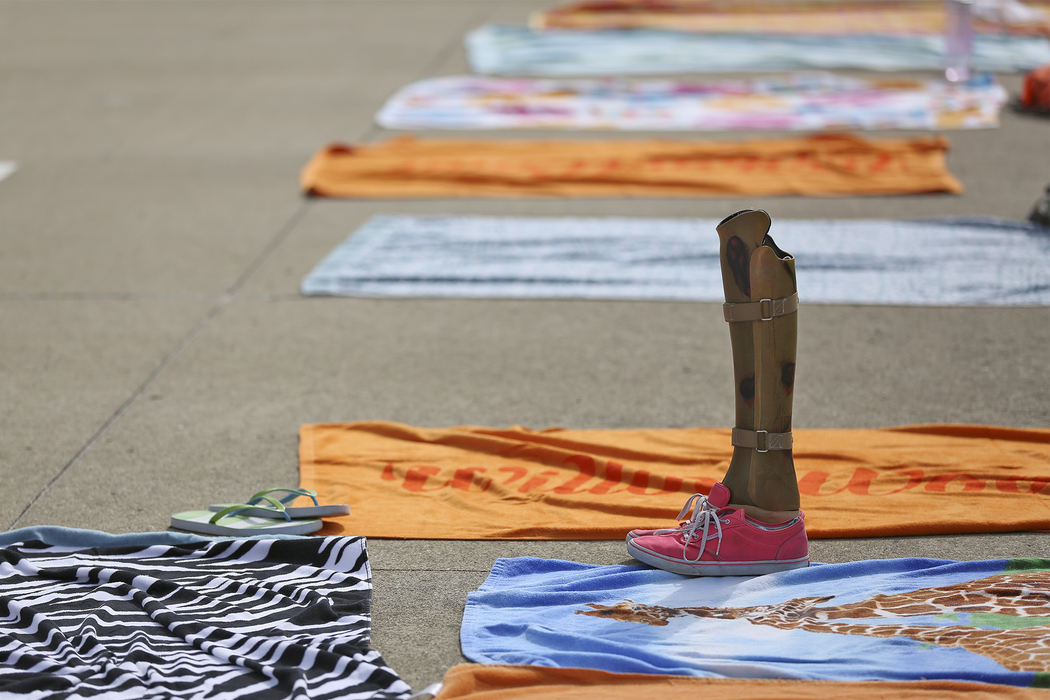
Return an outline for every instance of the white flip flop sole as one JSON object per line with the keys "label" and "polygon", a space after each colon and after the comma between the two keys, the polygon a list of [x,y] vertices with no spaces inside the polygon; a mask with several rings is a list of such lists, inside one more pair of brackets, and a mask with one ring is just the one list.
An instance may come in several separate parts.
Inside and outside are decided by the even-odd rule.
{"label": "white flip flop sole", "polygon": [[[285,511],[291,519],[311,518],[319,518],[346,515],[350,514],[350,506],[345,504],[333,504],[329,505],[307,506],[287,506]],[[263,518],[284,519],[283,513],[272,508],[261,506],[251,506],[238,511],[238,515],[245,515]],[[222,510],[236,504],[213,504],[208,506],[210,512],[215,512]]]}
{"label": "white flip flop sole", "polygon": [[239,514],[228,515],[215,523],[208,522],[214,515],[214,511],[186,511],[171,516],[171,527],[203,534],[226,536],[238,536],[260,534],[306,535],[317,531],[324,525],[320,519],[296,520],[275,519],[271,517],[255,517]]}

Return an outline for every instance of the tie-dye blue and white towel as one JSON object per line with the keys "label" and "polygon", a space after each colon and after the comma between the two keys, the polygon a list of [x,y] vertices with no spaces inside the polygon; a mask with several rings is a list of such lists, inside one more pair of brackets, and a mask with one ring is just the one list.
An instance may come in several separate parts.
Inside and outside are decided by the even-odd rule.
{"label": "tie-dye blue and white towel", "polygon": [[[939,36],[901,36],[877,35],[826,36],[737,34],[697,34],[645,29],[595,31],[581,30],[537,31],[524,26],[489,24],[476,29],[467,36],[466,45],[472,70],[477,73],[501,75],[565,76],[698,73],[733,71],[772,71],[837,68],[892,71],[925,69],[942,70],[944,66],[944,39]],[[1050,42],[1044,37],[1019,37],[1004,35],[978,35],[974,41],[974,66],[983,71],[1010,72],[1027,70],[1050,61]]]}
{"label": "tie-dye blue and white towel", "polygon": [[[305,295],[518,298],[654,299],[723,301],[716,220],[604,217],[376,216],[331,252],[301,284]],[[1050,305],[1050,230],[1033,224],[989,219],[937,219],[933,220],[775,220],[772,231],[779,245],[796,257],[800,296],[805,302],[906,305]]]}

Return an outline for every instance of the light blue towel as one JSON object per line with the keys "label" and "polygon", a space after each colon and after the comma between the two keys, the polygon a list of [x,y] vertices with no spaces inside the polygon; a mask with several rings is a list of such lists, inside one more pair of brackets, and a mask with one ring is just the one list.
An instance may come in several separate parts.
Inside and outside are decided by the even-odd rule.
{"label": "light blue towel", "polygon": [[468,596],[461,633],[463,655],[475,662],[589,668],[608,671],[741,678],[780,678],[842,680],[907,680],[934,679],[1046,686],[1050,681],[1050,648],[1044,643],[1050,634],[1050,558],[964,562],[923,559],[894,559],[823,565],[758,577],[689,578],[637,565],[602,566],[533,558],[498,559],[483,586]]}
{"label": "light blue towel", "polygon": [[58,547],[87,548],[100,547],[134,547],[156,545],[175,545],[201,542],[209,539],[193,534],[167,531],[138,533],[116,534],[101,531],[57,526],[34,526],[0,533],[0,547],[7,547],[15,543],[35,541]]}
{"label": "light blue towel", "polygon": [[212,541],[259,539],[305,539],[301,536],[293,535],[269,535],[237,537],[207,537],[186,532],[164,531],[117,534],[102,531],[50,525],[45,525],[0,532],[0,547],[7,547],[17,543],[38,542],[57,548],[77,549],[107,547],[144,547],[156,545],[181,545]]}
{"label": "light blue towel", "polygon": [[[465,40],[472,69],[477,73],[506,75],[565,76],[696,73],[841,68],[888,71],[921,69],[938,70],[944,69],[944,40],[938,36],[803,36],[743,34],[697,34],[645,29],[595,31],[580,30],[535,31],[525,26],[489,24],[472,31]],[[1043,37],[1019,37],[1003,35],[977,35],[974,44],[974,68],[995,72],[1023,71],[1050,62],[1050,41]]]}
{"label": "light blue towel", "polygon": [[[722,301],[723,293],[715,220],[598,217],[376,216],[329,254],[301,284],[305,295],[518,298],[652,299]],[[771,232],[781,247],[796,256],[800,298],[805,302],[904,305],[1050,305],[1050,230],[1032,224],[988,219],[939,219],[922,221],[866,220],[775,220]]]}

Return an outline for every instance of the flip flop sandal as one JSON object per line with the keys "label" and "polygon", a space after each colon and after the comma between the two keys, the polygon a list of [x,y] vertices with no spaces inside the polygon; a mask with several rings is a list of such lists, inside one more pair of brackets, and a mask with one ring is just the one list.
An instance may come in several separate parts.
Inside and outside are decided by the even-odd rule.
{"label": "flip flop sandal", "polygon": [[255,517],[237,514],[242,511],[255,509],[256,507],[243,504],[233,505],[215,512],[210,511],[188,511],[175,514],[171,518],[171,527],[204,534],[239,536],[254,534],[306,535],[317,531],[324,525],[320,519],[305,519],[292,520],[287,513],[282,514],[284,506],[274,498],[262,497],[275,505],[268,511],[277,515],[268,517]]}
{"label": "flip flop sandal", "polygon": [[[258,517],[277,518],[318,518],[350,514],[350,506],[345,504],[319,505],[316,490],[301,488],[293,489],[283,488],[274,488],[261,491],[250,497],[244,504],[242,514]],[[313,502],[313,506],[291,506],[287,505],[300,496],[309,497]],[[236,504],[213,504],[209,506],[209,511],[221,511]],[[271,504],[276,503],[281,507],[271,507],[267,505],[256,505],[265,500]],[[269,494],[282,493],[287,494],[279,499],[273,499]]]}

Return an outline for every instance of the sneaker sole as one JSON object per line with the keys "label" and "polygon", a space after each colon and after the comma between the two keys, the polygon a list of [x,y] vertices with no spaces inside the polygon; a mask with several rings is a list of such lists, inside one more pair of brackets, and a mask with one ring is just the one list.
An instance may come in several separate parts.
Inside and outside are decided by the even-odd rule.
{"label": "sneaker sole", "polygon": [[[625,537],[625,542],[629,544],[631,542],[637,537],[644,536],[642,535],[636,535],[629,531]],[[672,530],[678,528],[663,528],[666,530]],[[651,530],[647,532],[651,533],[650,534],[656,530]]]}
{"label": "sneaker sole", "polygon": [[809,567],[809,557],[787,560],[740,562],[713,562],[691,563],[664,556],[636,546],[630,539],[627,543],[628,552],[637,560],[663,570],[687,576],[753,576]]}

